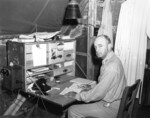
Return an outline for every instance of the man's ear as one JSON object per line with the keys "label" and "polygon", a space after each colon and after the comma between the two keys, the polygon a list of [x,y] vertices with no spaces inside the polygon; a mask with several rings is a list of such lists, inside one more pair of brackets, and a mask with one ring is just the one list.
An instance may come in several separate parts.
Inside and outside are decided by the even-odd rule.
{"label": "man's ear", "polygon": [[108,49],[111,50],[112,50],[113,47],[111,43],[108,44]]}

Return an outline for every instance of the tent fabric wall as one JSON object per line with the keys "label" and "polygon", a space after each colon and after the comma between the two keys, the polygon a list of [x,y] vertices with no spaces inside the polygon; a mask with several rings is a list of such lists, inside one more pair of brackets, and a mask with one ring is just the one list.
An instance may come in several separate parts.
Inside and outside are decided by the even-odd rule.
{"label": "tent fabric wall", "polygon": [[40,32],[45,31],[49,31],[49,32],[53,31],[57,31],[60,30],[62,24],[66,6],[69,0],[0,0],[0,34],[15,34],[28,33],[32,33],[36,31]]}

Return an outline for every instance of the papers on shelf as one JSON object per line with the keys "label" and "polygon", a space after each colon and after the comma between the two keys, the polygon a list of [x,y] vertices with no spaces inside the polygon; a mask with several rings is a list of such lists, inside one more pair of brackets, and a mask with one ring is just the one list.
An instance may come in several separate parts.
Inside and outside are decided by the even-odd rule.
{"label": "papers on shelf", "polygon": [[35,32],[31,34],[23,34],[19,35],[19,38],[16,38],[12,39],[12,41],[17,42],[26,42],[26,43],[38,41],[45,41],[45,39],[51,40],[52,38],[60,33],[60,31],[55,31],[57,32]]}
{"label": "papers on shelf", "polygon": [[53,37],[59,33],[61,32],[59,31],[55,31],[57,32],[36,32],[31,34],[25,35],[23,34],[18,37],[21,38],[26,39],[30,38],[34,38],[34,37],[42,39],[49,39]]}
{"label": "papers on shelf", "polygon": [[[22,39],[18,38],[15,38],[11,40],[14,42],[22,42],[26,43],[24,42],[30,43],[31,42],[35,42],[35,38],[20,38]],[[43,39],[39,39],[41,40],[37,40],[40,41],[45,41]]]}
{"label": "papers on shelf", "polygon": [[66,36],[63,36],[60,38],[65,39],[71,39],[70,35]]}
{"label": "papers on shelf", "polygon": [[38,67],[40,68],[35,68],[31,69],[31,72],[35,72],[48,71],[49,69],[49,67]]}

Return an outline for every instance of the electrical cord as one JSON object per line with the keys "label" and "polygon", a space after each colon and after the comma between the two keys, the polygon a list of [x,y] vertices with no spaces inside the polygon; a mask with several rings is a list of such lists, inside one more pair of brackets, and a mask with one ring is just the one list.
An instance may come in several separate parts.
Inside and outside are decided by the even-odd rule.
{"label": "electrical cord", "polygon": [[[33,81],[30,77],[31,77],[29,73],[26,71],[27,75],[28,73],[29,78],[38,88],[42,94],[42,95],[46,96],[44,94],[40,88],[36,83],[36,82]],[[42,98],[41,99],[41,100],[45,110],[46,110],[47,113],[48,111],[46,107]],[[35,93],[35,94],[38,98],[38,101],[41,96],[39,96],[39,95]],[[37,103],[38,105],[38,102]]]}
{"label": "electrical cord", "polygon": [[33,81],[30,77],[31,77],[29,73],[28,72],[28,71],[25,72],[28,74],[29,78],[37,87],[43,96],[45,96],[41,89],[36,83],[36,82]]}
{"label": "electrical cord", "polygon": [[79,62],[75,61],[76,64],[79,68],[83,74],[87,79],[89,79],[87,75],[86,75],[81,67],[78,63]]}

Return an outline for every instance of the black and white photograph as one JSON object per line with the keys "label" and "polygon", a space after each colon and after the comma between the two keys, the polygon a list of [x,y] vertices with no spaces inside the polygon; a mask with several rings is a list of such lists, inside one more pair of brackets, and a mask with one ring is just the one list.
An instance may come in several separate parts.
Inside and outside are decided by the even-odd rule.
{"label": "black and white photograph", "polygon": [[0,0],[0,118],[150,118],[150,0]]}

